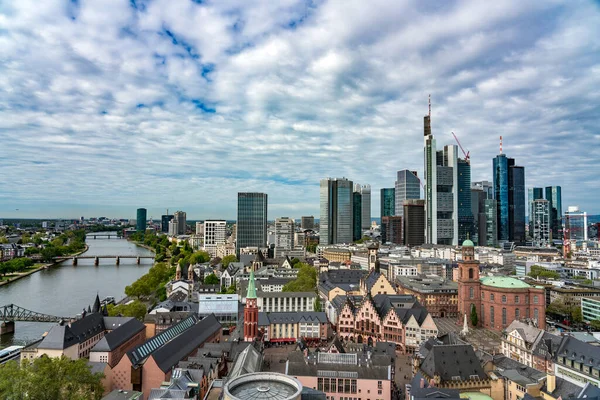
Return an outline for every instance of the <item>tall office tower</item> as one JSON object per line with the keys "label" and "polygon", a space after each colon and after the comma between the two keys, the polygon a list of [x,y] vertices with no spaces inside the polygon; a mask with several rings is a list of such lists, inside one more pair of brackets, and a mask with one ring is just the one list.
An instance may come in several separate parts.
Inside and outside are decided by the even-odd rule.
{"label": "tall office tower", "polygon": [[[493,199],[493,185],[487,181],[481,181],[479,182],[473,182],[471,191],[472,197],[472,212],[474,219],[474,235],[472,241],[480,246],[487,246],[487,229],[485,201]],[[494,227],[496,223],[494,219]]]}
{"label": "tall office tower", "polygon": [[353,238],[353,182],[345,178],[329,178],[320,180],[320,244],[323,245],[343,243],[351,243]]}
{"label": "tall office tower", "polygon": [[226,243],[226,220],[206,220],[203,225],[204,243],[204,250],[209,253],[213,257],[217,257],[217,247]]}
{"label": "tall office tower", "polygon": [[411,246],[419,246],[425,243],[425,200],[415,199],[408,199],[403,202],[403,209],[404,240],[404,244]]}
{"label": "tall office tower", "polygon": [[267,194],[262,193],[240,192],[238,196],[237,223],[237,231],[236,252],[239,256],[240,249],[247,247],[252,247],[265,248],[267,245]]}
{"label": "tall office tower", "polygon": [[169,221],[168,226],[168,235],[171,236],[177,236],[179,233],[178,224],[177,220],[173,218],[173,219]]}
{"label": "tall office tower", "polygon": [[301,229],[314,229],[314,216],[302,216],[301,219]]}
{"label": "tall office tower", "polygon": [[382,218],[386,216],[395,216],[395,188],[382,188],[380,194],[380,217]]}
{"label": "tall office tower", "polygon": [[587,212],[581,212],[578,206],[568,206],[567,210],[565,213],[565,235],[567,240],[574,241],[580,240],[587,241],[588,239],[588,233]]}
{"label": "tall office tower", "polygon": [[165,215],[162,215],[161,218],[161,231],[164,233],[168,233],[169,231],[169,222],[175,217],[172,215],[167,215],[169,214]]}
{"label": "tall office tower", "polygon": [[514,159],[506,157],[506,154],[500,154],[493,159],[493,169],[494,197],[497,203],[497,216],[498,242],[504,242],[508,241],[520,244],[525,243],[525,190],[524,167],[516,166]]}
{"label": "tall office tower", "polygon": [[177,235],[185,235],[186,233],[187,227],[186,216],[186,212],[180,211],[176,211],[174,214],[174,221],[176,221],[177,227]]}
{"label": "tall office tower", "polygon": [[360,192],[360,185],[355,185],[354,191],[352,195],[353,210],[352,215],[352,237],[353,241],[361,240],[363,230],[362,227],[362,209],[363,211],[362,202],[362,196]]}
{"label": "tall office tower", "polygon": [[395,183],[395,216],[403,216],[403,206],[405,200],[414,199],[421,199],[420,182],[416,171],[410,171],[405,169],[397,172],[397,179]]}
{"label": "tall office tower", "polygon": [[550,201],[543,199],[537,199],[533,201],[532,208],[532,215],[531,213],[533,231],[531,233],[535,244],[539,246],[547,246],[550,242]]}
{"label": "tall office tower", "polygon": [[295,232],[294,225],[294,219],[286,217],[276,218],[275,225],[275,245],[274,254],[275,258],[283,257],[290,251],[294,250],[294,236]]}
{"label": "tall office tower", "polygon": [[146,230],[147,214],[147,210],[144,208],[138,208],[137,211],[136,227],[136,231],[141,232],[145,232]]}
{"label": "tall office tower", "polygon": [[198,221],[196,222],[195,231],[196,235],[203,235],[204,233],[204,223],[200,221]]}
{"label": "tall office tower", "polygon": [[458,243],[462,243],[467,239],[472,239],[475,233],[474,224],[474,216],[472,211],[471,194],[471,168],[469,162],[459,158],[458,161],[457,183],[458,209]]}
{"label": "tall office tower", "polygon": [[551,240],[557,239],[562,240],[562,201],[561,186],[550,186],[545,188],[545,198],[550,202],[551,234]]}
{"label": "tall office tower", "polygon": [[496,199],[486,199],[484,203],[485,223],[485,245],[489,246],[494,247],[498,244],[498,219],[497,215],[498,207]]}
{"label": "tall office tower", "polygon": [[362,224],[361,230],[363,231],[371,229],[371,189],[370,185],[360,185],[361,203],[361,212]]}
{"label": "tall office tower", "polygon": [[534,200],[543,199],[544,197],[542,188],[537,188],[533,187],[528,189],[528,217],[529,235],[533,238],[533,220],[534,212],[533,205]]}
{"label": "tall office tower", "polygon": [[398,216],[383,216],[381,219],[381,242],[384,243],[403,244],[403,230],[402,217]]}

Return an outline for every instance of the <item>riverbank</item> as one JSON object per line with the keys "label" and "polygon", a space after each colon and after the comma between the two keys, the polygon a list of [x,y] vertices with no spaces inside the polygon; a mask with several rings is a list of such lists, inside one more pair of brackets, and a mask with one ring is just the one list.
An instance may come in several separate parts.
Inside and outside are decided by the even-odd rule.
{"label": "riverbank", "polygon": [[137,246],[141,247],[150,251],[154,253],[156,253],[156,250],[153,248],[142,243],[134,241],[131,241],[131,243],[135,244]]}
{"label": "riverbank", "polygon": [[[18,275],[12,277],[7,280],[3,280],[0,282],[0,286],[7,285],[32,274],[40,271],[44,269],[50,268],[58,265],[61,262],[53,262],[55,263],[42,264],[42,265],[31,270],[23,273],[18,273]],[[85,249],[77,253],[67,256],[70,257],[75,257],[81,255],[89,250],[89,246],[85,243]]]}

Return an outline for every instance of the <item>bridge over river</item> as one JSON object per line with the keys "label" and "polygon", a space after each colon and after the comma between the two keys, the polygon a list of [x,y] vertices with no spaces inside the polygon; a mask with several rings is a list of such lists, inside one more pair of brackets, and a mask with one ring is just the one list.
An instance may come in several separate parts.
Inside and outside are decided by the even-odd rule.
{"label": "bridge over river", "polygon": [[72,319],[72,317],[61,317],[40,313],[23,308],[13,304],[7,304],[9,305],[0,306],[0,335],[14,332],[15,321],[38,322],[53,322],[68,321]]}
{"label": "bridge over river", "polygon": [[141,259],[153,259],[156,257],[154,255],[150,256],[136,255],[78,255],[80,256],[68,257],[55,257],[53,260],[56,262],[61,262],[65,261],[72,260],[72,265],[77,267],[79,259],[94,259],[94,265],[98,266],[100,262],[100,259],[111,259],[115,260],[115,265],[119,265],[121,259],[136,259],[136,264],[141,264]]}

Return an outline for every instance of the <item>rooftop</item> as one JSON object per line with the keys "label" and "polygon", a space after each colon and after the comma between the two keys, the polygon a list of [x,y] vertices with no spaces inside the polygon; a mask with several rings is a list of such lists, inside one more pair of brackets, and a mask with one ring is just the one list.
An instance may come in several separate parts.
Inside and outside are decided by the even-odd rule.
{"label": "rooftop", "polygon": [[245,400],[257,400],[264,399],[273,400],[294,399],[299,398],[302,391],[302,385],[298,380],[282,374],[265,372],[261,372],[244,375],[228,381],[224,386],[225,398]]}
{"label": "rooftop", "polygon": [[505,288],[528,288],[533,287],[528,284],[520,280],[514,278],[502,276],[496,276],[492,277],[485,277],[480,279],[482,285],[494,287]]}

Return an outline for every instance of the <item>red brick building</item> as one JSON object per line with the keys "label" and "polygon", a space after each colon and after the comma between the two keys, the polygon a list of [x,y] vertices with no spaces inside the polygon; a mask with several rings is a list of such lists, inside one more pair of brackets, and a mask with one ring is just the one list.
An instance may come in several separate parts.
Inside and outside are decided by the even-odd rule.
{"label": "red brick building", "polygon": [[458,263],[458,300],[459,322],[463,322],[464,315],[467,315],[467,321],[471,322],[471,309],[475,307],[478,318],[478,325],[490,329],[501,331],[508,327],[513,320],[519,320],[532,321],[539,329],[545,329],[545,293],[542,287],[532,286],[520,280],[511,277],[499,276],[479,278],[479,262],[474,259],[474,245],[470,240],[466,240],[462,247],[462,261]]}

